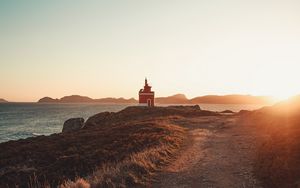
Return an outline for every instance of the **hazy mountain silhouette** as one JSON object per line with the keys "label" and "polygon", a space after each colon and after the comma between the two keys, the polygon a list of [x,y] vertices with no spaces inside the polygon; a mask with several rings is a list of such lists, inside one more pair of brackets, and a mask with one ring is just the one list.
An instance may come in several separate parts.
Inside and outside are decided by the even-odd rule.
{"label": "hazy mountain silhouette", "polygon": [[37,102],[44,103],[52,103],[59,102],[59,99],[54,99],[49,97],[45,97],[38,100],[40,101]]}
{"label": "hazy mountain silhouette", "polygon": [[240,95],[227,95],[223,96],[213,95],[209,95],[196,97],[192,99],[187,99],[186,95],[180,94],[179,94],[167,97],[160,97],[155,99],[155,103],[162,104],[213,104],[272,104],[273,102],[271,98],[272,97],[262,96]]}
{"label": "hazy mountain silhouette", "polygon": [[257,112],[271,114],[275,115],[288,116],[296,116],[297,114],[297,118],[300,114],[300,95],[296,95],[298,96],[294,96],[288,99],[277,103],[272,106],[264,107],[256,111]]}
{"label": "hazy mountain silhouette", "polygon": [[206,95],[208,96],[196,97],[190,100],[191,103],[196,104],[202,103],[211,104],[269,104],[273,103],[271,97],[263,96],[242,95],[226,95],[222,96],[214,95]]}
{"label": "hazy mountain silhouette", "polygon": [[187,99],[187,97],[183,94],[177,94],[175,95],[174,95],[166,97],[159,97],[155,98],[155,103],[162,104],[185,104],[189,103],[189,99]]}
{"label": "hazy mountain silhouette", "polygon": [[[272,104],[271,97],[262,96],[240,95],[227,95],[223,96],[213,95],[202,96],[191,99],[189,99],[183,94],[177,94],[172,96],[164,97],[159,97],[155,98],[155,103],[160,104],[202,104],[200,103],[207,104]],[[59,99],[55,99],[48,97],[41,98],[38,102],[41,103],[128,103],[133,104],[139,102],[133,98],[128,99],[120,98],[112,98],[108,97],[108,98],[93,99],[85,96],[75,95],[66,96]]]}
{"label": "hazy mountain silhouette", "polygon": [[85,96],[73,95],[72,96],[68,96],[62,97],[59,101],[63,103],[73,103],[71,102],[85,103],[94,102],[94,100],[90,98]]}
{"label": "hazy mountain silhouette", "polygon": [[3,99],[0,99],[0,103],[6,103],[9,102]]}
{"label": "hazy mountain silhouette", "polygon": [[96,102],[103,103],[137,103],[138,101],[136,99],[132,98],[128,99],[120,98],[112,98],[108,97],[108,98],[95,99],[94,101]]}
{"label": "hazy mountain silhouette", "polygon": [[48,97],[41,98],[38,102],[41,103],[138,103],[136,102],[138,101],[133,98],[129,99],[119,98],[109,98],[93,99],[85,96],[75,95],[70,95],[72,96],[67,96],[63,97],[60,99],[55,99]]}

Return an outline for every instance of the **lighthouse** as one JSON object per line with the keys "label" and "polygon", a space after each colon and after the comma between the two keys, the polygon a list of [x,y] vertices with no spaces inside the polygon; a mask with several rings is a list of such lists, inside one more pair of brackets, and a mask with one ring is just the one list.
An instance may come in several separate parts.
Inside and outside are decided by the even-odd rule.
{"label": "lighthouse", "polygon": [[139,94],[139,103],[141,106],[145,106],[152,107],[154,106],[154,91],[151,91],[151,86],[148,85],[147,77],[146,79],[145,77],[145,82],[144,89],[140,89]]}

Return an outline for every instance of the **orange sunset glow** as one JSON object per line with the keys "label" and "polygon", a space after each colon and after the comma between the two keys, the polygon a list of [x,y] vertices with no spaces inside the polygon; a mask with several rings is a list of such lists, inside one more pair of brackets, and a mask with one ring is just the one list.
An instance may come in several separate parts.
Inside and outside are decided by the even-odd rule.
{"label": "orange sunset glow", "polygon": [[300,188],[300,0],[82,0],[0,0],[0,188],[184,188]]}
{"label": "orange sunset glow", "polygon": [[27,2],[14,3],[7,1],[1,2],[0,11],[0,48],[1,52],[0,61],[1,66],[0,73],[0,97],[12,101],[35,101],[44,96],[49,96],[57,98],[67,95],[75,94],[87,96],[94,98],[107,97],[123,97],[127,98],[136,97],[136,91],[142,83],[141,78],[147,77],[151,78],[151,83],[157,92],[157,96],[166,96],[178,93],[184,93],[190,98],[203,95],[212,94],[222,95],[227,94],[247,94],[272,96],[278,99],[283,99],[300,93],[299,85],[300,81],[299,71],[300,49],[299,2],[289,1],[231,1],[197,1],[184,2],[180,1],[162,1],[150,2],[136,1],[129,3],[121,0],[117,3],[96,1],[85,3],[79,1],[63,2],[57,1],[41,3]]}

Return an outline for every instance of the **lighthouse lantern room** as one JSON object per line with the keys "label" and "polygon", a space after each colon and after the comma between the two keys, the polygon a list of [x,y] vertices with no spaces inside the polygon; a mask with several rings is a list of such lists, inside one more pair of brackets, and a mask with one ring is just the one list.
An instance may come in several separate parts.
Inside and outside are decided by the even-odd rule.
{"label": "lighthouse lantern room", "polygon": [[147,79],[146,77],[145,82],[144,89],[140,89],[139,94],[139,104],[143,106],[147,106],[150,107],[154,106],[154,91],[151,91],[151,86],[148,85]]}

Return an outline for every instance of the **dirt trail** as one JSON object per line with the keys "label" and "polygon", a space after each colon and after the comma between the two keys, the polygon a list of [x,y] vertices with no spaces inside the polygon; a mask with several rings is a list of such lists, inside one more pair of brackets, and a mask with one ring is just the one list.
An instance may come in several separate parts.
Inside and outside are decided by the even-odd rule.
{"label": "dirt trail", "polygon": [[152,187],[162,187],[167,188],[171,187],[184,188],[189,187],[202,188],[260,188],[259,184],[252,174],[252,163],[254,155],[254,148],[256,137],[255,130],[249,126],[238,125],[235,117],[231,116],[222,116],[220,117],[205,117],[186,119],[181,119],[175,120],[175,123],[188,128],[190,136],[190,140],[174,162],[165,168],[157,177]]}

